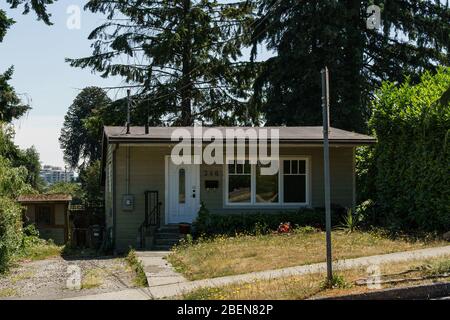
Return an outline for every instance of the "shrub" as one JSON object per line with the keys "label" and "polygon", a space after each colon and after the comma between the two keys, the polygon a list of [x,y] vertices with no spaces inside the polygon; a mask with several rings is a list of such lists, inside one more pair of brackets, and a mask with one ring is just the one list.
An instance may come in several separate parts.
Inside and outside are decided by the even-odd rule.
{"label": "shrub", "polygon": [[450,115],[450,103],[441,98],[450,88],[450,68],[440,68],[436,74],[427,73],[423,75],[419,84],[414,85],[408,80],[401,86],[391,83],[384,83],[375,100],[373,114],[368,125],[379,141],[366,160],[372,164],[360,165],[362,172],[367,168],[366,174],[371,182],[372,197],[379,207],[378,214],[385,226],[395,230],[422,231],[450,231],[450,149],[449,145]]}
{"label": "shrub", "polygon": [[140,287],[144,287],[148,286],[147,278],[145,273],[144,268],[142,263],[138,258],[135,251],[131,248],[128,254],[125,258],[126,261],[131,268],[135,274],[134,280],[133,281],[136,286]]}
{"label": "shrub", "polygon": [[5,272],[8,268],[13,255],[17,253],[21,246],[22,235],[21,224],[21,208],[12,200],[8,198],[0,196],[0,273]]}
{"label": "shrub", "polygon": [[[276,230],[281,222],[289,222],[296,227],[309,226],[316,228],[324,228],[325,222],[325,212],[323,208],[303,208],[296,211],[272,213],[254,213],[244,212],[237,214],[211,214],[207,208],[202,204],[196,222],[195,220],[193,230],[196,236],[204,234],[207,235],[234,235],[240,233],[251,234],[255,235],[264,234]],[[332,211],[332,222],[336,224],[340,221],[345,209],[340,207],[335,207]]]}

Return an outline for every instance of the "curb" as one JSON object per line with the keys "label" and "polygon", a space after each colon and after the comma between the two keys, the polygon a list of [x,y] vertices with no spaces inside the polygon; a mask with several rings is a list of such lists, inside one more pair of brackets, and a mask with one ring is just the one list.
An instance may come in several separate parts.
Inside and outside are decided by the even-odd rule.
{"label": "curb", "polygon": [[359,294],[355,294],[331,297],[316,298],[312,300],[422,300],[438,298],[448,296],[450,296],[450,282],[441,283],[425,285],[420,285],[408,287],[381,290]]}

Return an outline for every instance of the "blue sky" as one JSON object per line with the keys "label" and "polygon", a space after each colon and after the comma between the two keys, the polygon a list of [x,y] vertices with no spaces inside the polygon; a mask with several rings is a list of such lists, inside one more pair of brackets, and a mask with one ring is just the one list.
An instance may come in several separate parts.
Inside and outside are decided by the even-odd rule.
{"label": "blue sky", "polygon": [[[21,14],[21,10],[10,10],[3,1],[0,8],[6,11],[17,23],[11,27],[4,40],[0,45],[0,72],[4,72],[9,66],[14,65],[15,71],[11,84],[15,87],[17,93],[21,94],[24,101],[28,101],[33,108],[27,115],[15,122],[16,135],[15,141],[22,148],[27,148],[34,145],[40,153],[41,163],[46,164],[64,166],[63,157],[58,140],[64,117],[70,104],[82,88],[89,86],[107,87],[120,85],[123,81],[118,77],[105,79],[87,69],[72,68],[64,61],[66,57],[76,58],[86,56],[91,53],[90,42],[87,38],[91,30],[106,20],[101,14],[93,14],[82,10],[83,0],[60,0],[48,8],[52,16],[53,27],[36,20],[34,13],[25,16]],[[81,20],[80,29],[68,29],[67,22],[72,16],[66,11],[73,5],[79,6],[81,10]],[[112,99],[125,95],[124,90],[112,90],[108,92]],[[264,51],[260,58],[264,60],[268,55]]]}
{"label": "blue sky", "polygon": [[22,16],[20,10],[8,10],[3,1],[0,5],[16,22],[9,31],[0,47],[0,73],[13,64],[15,68],[12,84],[25,101],[29,101],[33,109],[25,116],[15,123],[16,133],[15,141],[20,147],[25,148],[35,145],[39,152],[43,163],[64,166],[62,152],[59,147],[58,139],[64,116],[69,106],[81,88],[88,86],[112,86],[120,84],[121,80],[117,78],[104,79],[87,69],[72,68],[63,60],[67,57],[79,57],[88,55],[90,51],[90,43],[87,39],[89,32],[103,21],[103,17],[86,12],[81,13],[81,26],[79,30],[67,28],[66,22],[70,15],[66,11],[71,4],[80,5],[85,1],[77,0],[71,1],[63,0],[49,7],[54,25],[49,27],[37,20],[33,14]]}

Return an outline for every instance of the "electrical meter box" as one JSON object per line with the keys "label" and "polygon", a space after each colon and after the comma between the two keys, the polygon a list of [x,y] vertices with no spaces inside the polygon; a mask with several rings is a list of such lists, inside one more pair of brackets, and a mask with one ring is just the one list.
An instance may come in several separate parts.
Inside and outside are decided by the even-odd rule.
{"label": "electrical meter box", "polygon": [[123,195],[122,202],[122,210],[127,211],[133,211],[134,209],[134,196],[132,195],[126,194],[128,195]]}

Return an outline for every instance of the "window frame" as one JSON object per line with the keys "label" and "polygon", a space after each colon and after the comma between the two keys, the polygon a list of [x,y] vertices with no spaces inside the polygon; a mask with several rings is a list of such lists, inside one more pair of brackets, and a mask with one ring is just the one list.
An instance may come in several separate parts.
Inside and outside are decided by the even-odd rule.
{"label": "window frame", "polygon": [[[41,227],[50,227],[55,226],[55,219],[54,206],[52,205],[47,205],[41,204],[35,206],[35,221],[36,226]],[[39,218],[40,210],[44,208],[49,208],[50,222],[49,224],[41,222]]]}
{"label": "window frame", "polygon": [[[311,205],[311,157],[300,155],[298,156],[279,156],[278,189],[278,202],[269,203],[259,202],[256,201],[256,173],[257,171],[256,164],[250,164],[251,168],[251,193],[250,202],[246,203],[229,202],[228,195],[229,178],[228,171],[228,162],[227,160],[223,166],[224,185],[223,200],[224,207],[233,208],[259,208],[300,207],[307,207]],[[305,176],[306,180],[305,193],[305,202],[284,202],[284,176],[283,172],[284,168],[284,160],[300,160],[305,161]],[[244,161],[241,159],[237,159],[233,161]],[[245,160],[249,160],[247,157]]]}

